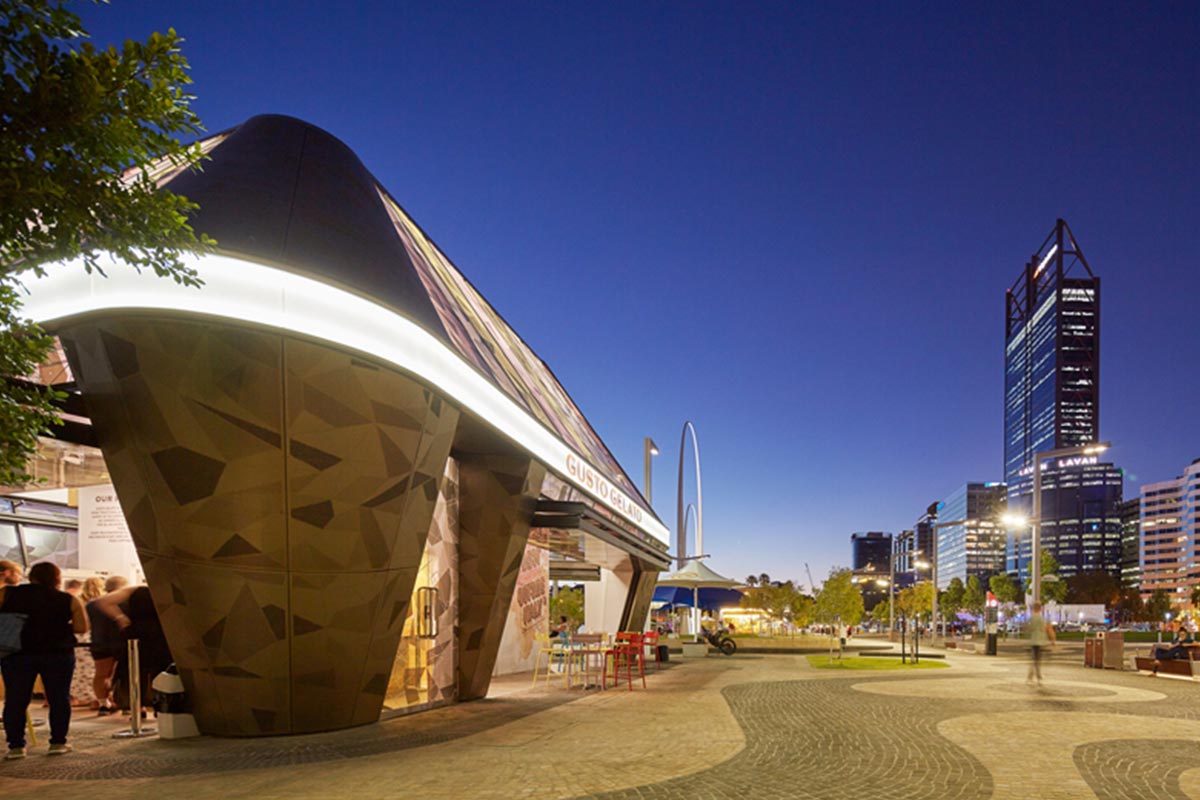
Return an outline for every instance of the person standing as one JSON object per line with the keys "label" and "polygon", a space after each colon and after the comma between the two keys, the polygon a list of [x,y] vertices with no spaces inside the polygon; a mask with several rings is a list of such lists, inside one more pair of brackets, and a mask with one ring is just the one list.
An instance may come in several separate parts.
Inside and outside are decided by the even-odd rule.
{"label": "person standing", "polygon": [[10,560],[2,559],[0,562],[0,591],[7,586],[15,586],[21,583],[23,575],[23,570],[20,565]]}
{"label": "person standing", "polygon": [[[100,612],[110,617],[117,624],[124,642],[135,639],[138,643],[139,678],[144,709],[152,706],[152,681],[159,673],[167,668],[173,661],[149,588],[143,586],[129,586],[99,598],[95,601]],[[117,655],[116,673],[123,682],[129,671],[128,650],[123,644]]]}
{"label": "person standing", "polygon": [[0,612],[23,614],[27,616],[21,636],[21,650],[0,660],[0,668],[6,689],[3,718],[8,746],[7,760],[25,758],[26,717],[36,679],[40,675],[49,705],[50,739],[49,755],[60,755],[71,751],[67,739],[71,715],[70,686],[75,664],[74,647],[77,633],[87,633],[88,625],[83,605],[78,599],[60,590],[61,570],[51,562],[40,562],[29,569],[29,584],[5,587]]}
{"label": "person standing", "polygon": [[[113,678],[118,658],[125,650],[125,640],[114,618],[103,611],[100,605],[100,596],[87,602],[86,609],[91,629],[90,653],[95,665],[92,690],[97,702],[98,716],[114,713],[117,709],[110,699]],[[103,585],[103,596],[110,595],[124,588],[128,582],[123,576],[110,576]]]}
{"label": "person standing", "polygon": [[1040,687],[1042,682],[1041,667],[1042,651],[1056,640],[1056,636],[1053,626],[1045,620],[1041,613],[1042,607],[1039,602],[1032,605],[1032,611],[1029,621],[1029,625],[1031,649],[1031,659],[1027,682],[1032,685],[1036,682],[1036,685]]}

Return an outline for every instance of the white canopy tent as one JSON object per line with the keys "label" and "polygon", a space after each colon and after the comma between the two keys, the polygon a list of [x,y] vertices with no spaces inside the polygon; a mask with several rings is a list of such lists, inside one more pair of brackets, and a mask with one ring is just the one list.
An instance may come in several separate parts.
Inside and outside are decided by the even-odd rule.
{"label": "white canopy tent", "polygon": [[700,641],[700,611],[698,601],[698,590],[702,588],[733,588],[742,584],[740,582],[723,577],[703,564],[698,558],[688,562],[678,571],[658,580],[658,585],[688,588],[693,589],[693,605],[692,612],[697,641]]}

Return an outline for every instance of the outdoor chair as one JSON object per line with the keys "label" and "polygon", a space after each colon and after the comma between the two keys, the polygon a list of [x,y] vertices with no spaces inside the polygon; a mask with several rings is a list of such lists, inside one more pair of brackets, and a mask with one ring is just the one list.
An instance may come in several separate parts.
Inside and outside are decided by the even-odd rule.
{"label": "outdoor chair", "polygon": [[[535,635],[537,650],[532,686],[536,687],[543,656],[545,656],[545,665],[544,678],[547,686],[552,678],[561,678],[566,686],[570,686],[571,672],[571,660],[569,652],[562,645],[557,637],[551,637],[545,633],[540,633]],[[551,669],[556,658],[562,666],[562,673],[556,673]]]}
{"label": "outdoor chair", "polygon": [[[661,661],[659,647],[659,633],[655,631],[643,633],[643,640],[644,648],[649,648],[653,656],[656,672],[661,669]],[[643,657],[645,657],[645,652],[643,649]]]}
{"label": "outdoor chair", "polygon": [[645,689],[644,658],[644,642],[642,634],[634,632],[621,632],[617,634],[617,641],[606,653],[606,671],[604,683],[607,687],[607,664],[612,663],[612,677],[615,687],[619,682],[619,672],[623,667],[626,673],[629,690],[633,690],[632,676],[635,663]]}

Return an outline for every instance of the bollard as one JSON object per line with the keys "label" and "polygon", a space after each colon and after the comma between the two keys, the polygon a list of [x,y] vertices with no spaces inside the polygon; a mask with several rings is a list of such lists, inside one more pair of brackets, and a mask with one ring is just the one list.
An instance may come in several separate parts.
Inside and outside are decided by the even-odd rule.
{"label": "bollard", "polygon": [[127,642],[130,719],[130,730],[113,734],[113,738],[139,738],[155,735],[156,731],[152,728],[143,728],[141,716],[140,658],[137,639],[132,639]]}

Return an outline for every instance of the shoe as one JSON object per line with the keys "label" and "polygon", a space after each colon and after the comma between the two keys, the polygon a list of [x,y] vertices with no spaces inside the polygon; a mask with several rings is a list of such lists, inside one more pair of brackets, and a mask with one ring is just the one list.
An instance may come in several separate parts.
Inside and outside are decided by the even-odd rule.
{"label": "shoe", "polygon": [[48,756],[63,755],[72,752],[72,749],[70,745],[66,743],[53,743],[49,745]]}
{"label": "shoe", "polygon": [[102,706],[97,711],[97,716],[101,717],[113,714],[118,713],[118,709],[114,707]]}
{"label": "shoe", "polygon": [[26,752],[24,747],[10,747],[5,757],[5,760],[14,760],[26,758]]}

